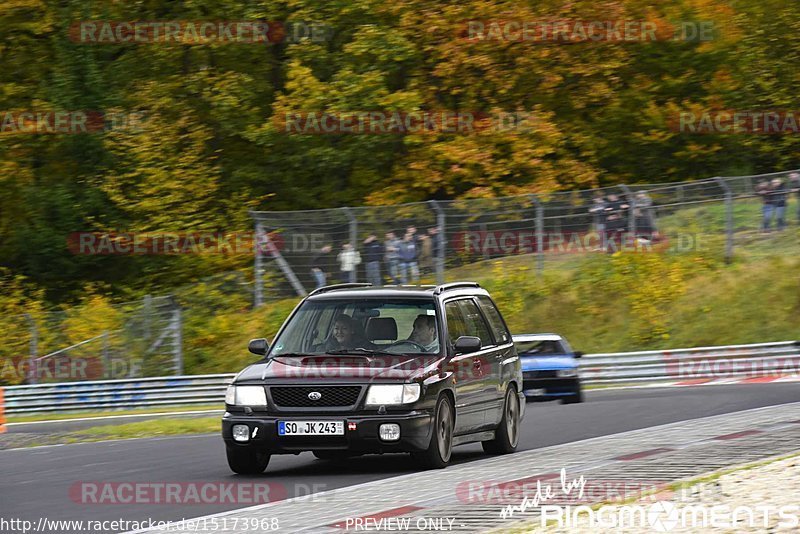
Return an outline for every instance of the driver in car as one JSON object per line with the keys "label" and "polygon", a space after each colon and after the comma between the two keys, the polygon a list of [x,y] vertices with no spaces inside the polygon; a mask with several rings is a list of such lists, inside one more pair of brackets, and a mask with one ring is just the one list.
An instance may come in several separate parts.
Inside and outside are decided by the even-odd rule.
{"label": "driver in car", "polygon": [[433,353],[438,352],[439,348],[436,326],[435,317],[431,315],[421,315],[417,316],[413,324],[413,328],[408,340],[413,342],[423,347],[425,351]]}

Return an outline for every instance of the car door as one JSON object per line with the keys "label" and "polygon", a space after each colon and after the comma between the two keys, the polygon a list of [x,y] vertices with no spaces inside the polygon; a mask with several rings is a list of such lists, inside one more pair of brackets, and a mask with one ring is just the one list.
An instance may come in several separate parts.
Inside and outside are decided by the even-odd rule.
{"label": "car door", "polygon": [[477,399],[483,414],[483,420],[480,426],[493,429],[500,420],[505,391],[502,381],[500,350],[486,320],[479,307],[478,301],[473,297],[458,300],[458,305],[465,319],[467,335],[478,337],[482,340],[482,347],[480,351],[472,354],[473,360],[473,367],[476,371],[480,386],[480,392]]}
{"label": "car door", "polygon": [[[512,337],[502,317],[490,297],[481,295],[475,298],[492,333],[495,345],[494,350],[489,352],[486,358],[490,366],[489,373],[492,378],[491,384],[494,388],[491,393],[494,400],[494,408],[487,413],[487,420],[497,425],[500,421],[507,387],[510,382],[515,379],[518,367],[518,358],[515,352]],[[522,384],[518,383],[518,388],[522,389]]]}
{"label": "car door", "polygon": [[456,412],[456,425],[454,431],[455,435],[467,434],[476,431],[484,425],[484,415],[480,400],[483,392],[482,371],[479,365],[475,365],[475,353],[469,354],[456,354],[454,347],[455,342],[460,336],[471,335],[467,327],[467,323],[458,300],[451,300],[444,303],[445,317],[448,343],[447,350],[451,357],[446,364],[446,371],[453,373],[454,377]]}

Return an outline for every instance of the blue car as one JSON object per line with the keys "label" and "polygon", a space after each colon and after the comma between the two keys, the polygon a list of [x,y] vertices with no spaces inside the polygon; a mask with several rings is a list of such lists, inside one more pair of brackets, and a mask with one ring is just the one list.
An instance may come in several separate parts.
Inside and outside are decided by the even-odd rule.
{"label": "blue car", "polygon": [[523,389],[527,401],[560,400],[563,405],[583,402],[577,359],[583,354],[573,350],[564,338],[556,334],[525,334],[512,336],[522,364],[523,378]]}

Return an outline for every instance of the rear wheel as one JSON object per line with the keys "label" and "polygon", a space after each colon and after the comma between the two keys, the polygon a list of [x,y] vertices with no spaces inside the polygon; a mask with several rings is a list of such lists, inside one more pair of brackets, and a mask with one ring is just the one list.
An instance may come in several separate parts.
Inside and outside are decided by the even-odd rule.
{"label": "rear wheel", "polygon": [[227,459],[230,469],[236,473],[243,474],[258,474],[263,472],[266,468],[270,460],[270,454],[250,447],[242,447],[226,445],[226,449]]}
{"label": "rear wheel", "polygon": [[454,425],[454,410],[451,399],[446,395],[441,395],[437,401],[434,419],[432,436],[428,448],[424,451],[412,453],[412,458],[426,468],[435,469],[444,468],[449,464],[452,452]]}
{"label": "rear wheel", "polygon": [[482,442],[483,450],[490,454],[506,454],[514,452],[517,448],[519,438],[520,416],[520,405],[519,398],[515,389],[512,385],[507,390],[503,411],[503,416],[501,421],[495,432],[495,439]]}

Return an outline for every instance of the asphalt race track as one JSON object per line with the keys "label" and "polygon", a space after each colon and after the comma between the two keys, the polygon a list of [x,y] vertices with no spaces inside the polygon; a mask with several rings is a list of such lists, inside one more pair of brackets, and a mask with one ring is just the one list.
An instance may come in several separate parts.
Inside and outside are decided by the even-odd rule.
{"label": "asphalt race track", "polygon": [[[74,503],[69,496],[70,486],[81,481],[150,482],[198,482],[248,480],[230,473],[225,460],[223,444],[218,434],[80,444],[0,451],[0,517],[37,521],[41,518],[71,520],[83,519],[102,520],[179,520],[244,507],[240,505],[99,504],[85,505]],[[520,444],[520,449],[532,449],[663,424],[755,408],[800,401],[800,383],[776,383],[670,388],[652,388],[590,391],[584,404],[528,403]],[[317,460],[309,452],[296,456],[274,456],[265,474],[254,478],[284,485],[289,498],[413,472],[415,467],[407,455],[366,456],[338,462]],[[456,463],[477,461],[485,457],[478,444],[455,448],[453,458]]]}

